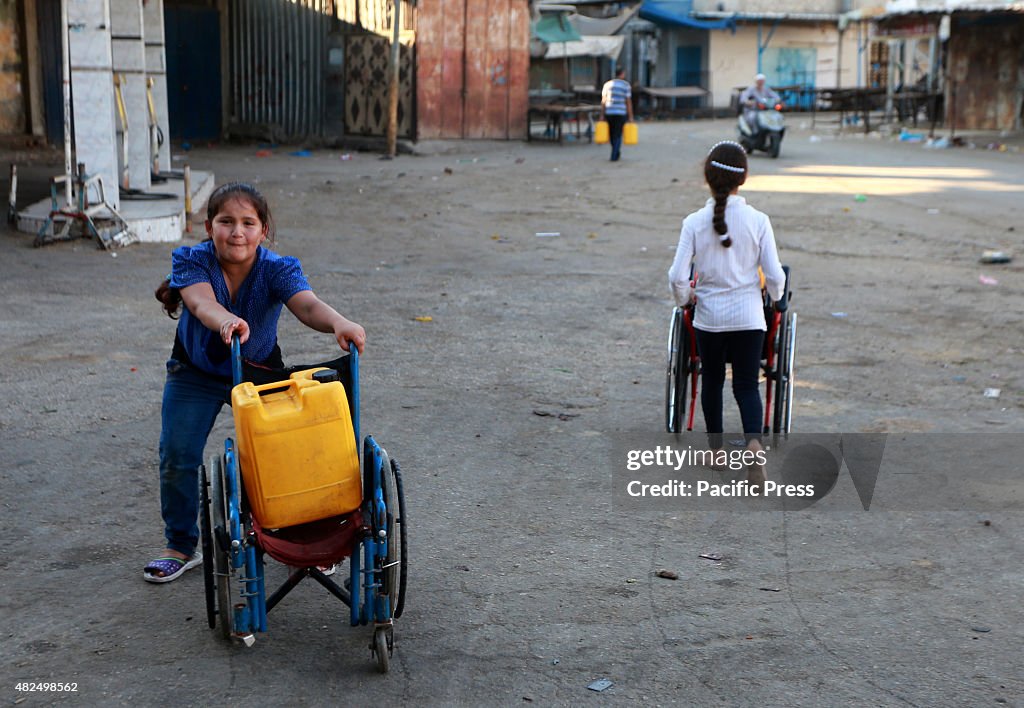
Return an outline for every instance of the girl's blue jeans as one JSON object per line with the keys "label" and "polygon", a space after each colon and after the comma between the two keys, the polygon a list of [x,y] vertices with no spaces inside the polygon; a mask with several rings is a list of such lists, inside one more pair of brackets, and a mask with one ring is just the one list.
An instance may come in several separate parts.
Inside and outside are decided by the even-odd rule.
{"label": "girl's blue jeans", "polygon": [[199,508],[199,467],[203,461],[204,448],[217,416],[223,405],[230,402],[230,383],[216,379],[174,359],[167,361],[167,376],[164,389],[162,408],[162,427],[159,448],[161,510],[168,548],[189,556],[193,555],[199,540],[198,518]]}

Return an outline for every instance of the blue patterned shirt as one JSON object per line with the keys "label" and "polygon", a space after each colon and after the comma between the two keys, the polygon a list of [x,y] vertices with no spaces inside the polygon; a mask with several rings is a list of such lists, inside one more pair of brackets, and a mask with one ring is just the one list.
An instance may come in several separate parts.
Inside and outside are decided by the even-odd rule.
{"label": "blue patterned shirt", "polygon": [[[283,304],[298,292],[311,289],[297,258],[279,255],[262,247],[258,248],[252,270],[236,293],[234,302],[230,301],[227,283],[217,260],[213,242],[205,241],[194,246],[181,246],[173,251],[170,287],[178,289],[203,282],[211,285],[218,303],[248,323],[250,330],[249,338],[242,346],[242,357],[248,361],[263,363],[273,353],[277,343],[277,326]],[[185,307],[178,324],[177,335],[192,365],[206,373],[231,377],[230,350],[219,338],[219,333],[211,331]]]}

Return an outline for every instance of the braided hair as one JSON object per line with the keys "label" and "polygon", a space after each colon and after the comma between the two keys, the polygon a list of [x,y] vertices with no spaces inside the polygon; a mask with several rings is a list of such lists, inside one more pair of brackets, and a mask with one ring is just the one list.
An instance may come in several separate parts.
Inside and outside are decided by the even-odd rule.
{"label": "braided hair", "polygon": [[747,159],[746,152],[742,146],[732,141],[722,141],[712,147],[705,162],[704,175],[715,201],[713,224],[723,246],[727,248],[732,245],[725,219],[725,208],[729,194],[745,182],[747,174]]}

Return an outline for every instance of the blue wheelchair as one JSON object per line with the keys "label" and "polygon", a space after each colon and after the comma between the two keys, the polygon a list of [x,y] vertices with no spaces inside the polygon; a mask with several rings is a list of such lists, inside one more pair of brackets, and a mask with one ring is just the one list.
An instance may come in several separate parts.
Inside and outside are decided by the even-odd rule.
{"label": "blue wheelchair", "polygon": [[[356,440],[352,455],[355,503],[359,506],[347,512],[281,528],[263,526],[254,510],[261,506],[253,496],[265,492],[259,485],[247,484],[252,471],[241,469],[240,448],[232,438],[225,439],[224,450],[200,468],[201,490],[200,513],[207,620],[222,638],[239,640],[247,646],[254,644],[256,632],[267,632],[267,614],[306,577],[314,580],[348,606],[351,626],[372,624],[374,630],[370,650],[380,672],[387,673],[394,648],[393,623],[404,611],[408,565],[405,501],[400,467],[369,434],[361,440],[361,461],[358,457],[360,439],[359,416],[359,356],[353,345],[346,355],[325,364],[279,370],[259,369],[243,363],[237,337],[232,341],[233,400],[244,380],[264,380],[263,390],[276,381],[303,378],[303,385],[341,383],[349,406],[344,416]],[[267,597],[264,568],[265,555],[293,569],[287,580]],[[341,588],[323,571],[349,558],[349,576]],[[288,477],[299,480],[304,471],[298,459]]]}

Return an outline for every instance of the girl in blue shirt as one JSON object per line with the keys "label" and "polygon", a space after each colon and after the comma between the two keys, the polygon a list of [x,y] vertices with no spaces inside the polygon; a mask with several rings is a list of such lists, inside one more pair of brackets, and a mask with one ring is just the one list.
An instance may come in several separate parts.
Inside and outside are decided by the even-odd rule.
{"label": "girl in blue shirt", "polygon": [[276,329],[284,305],[304,324],[317,331],[332,334],[345,352],[353,343],[361,353],[366,339],[364,328],[342,316],[313,293],[297,259],[278,255],[264,247],[264,241],[273,244],[273,221],[265,198],[249,184],[231,183],[217,188],[209,199],[205,224],[209,239],[195,246],[182,246],[172,253],[172,273],[155,292],[170,317],[180,317],[167,373],[162,406],[162,428],[159,448],[161,505],[167,543],[163,554],[144,568],[144,580],[156,583],[170,582],[203,561],[197,549],[199,500],[198,471],[207,439],[223,403],[230,403],[231,376],[230,345],[232,335],[239,335],[243,359],[254,364],[277,368],[283,367]]}

